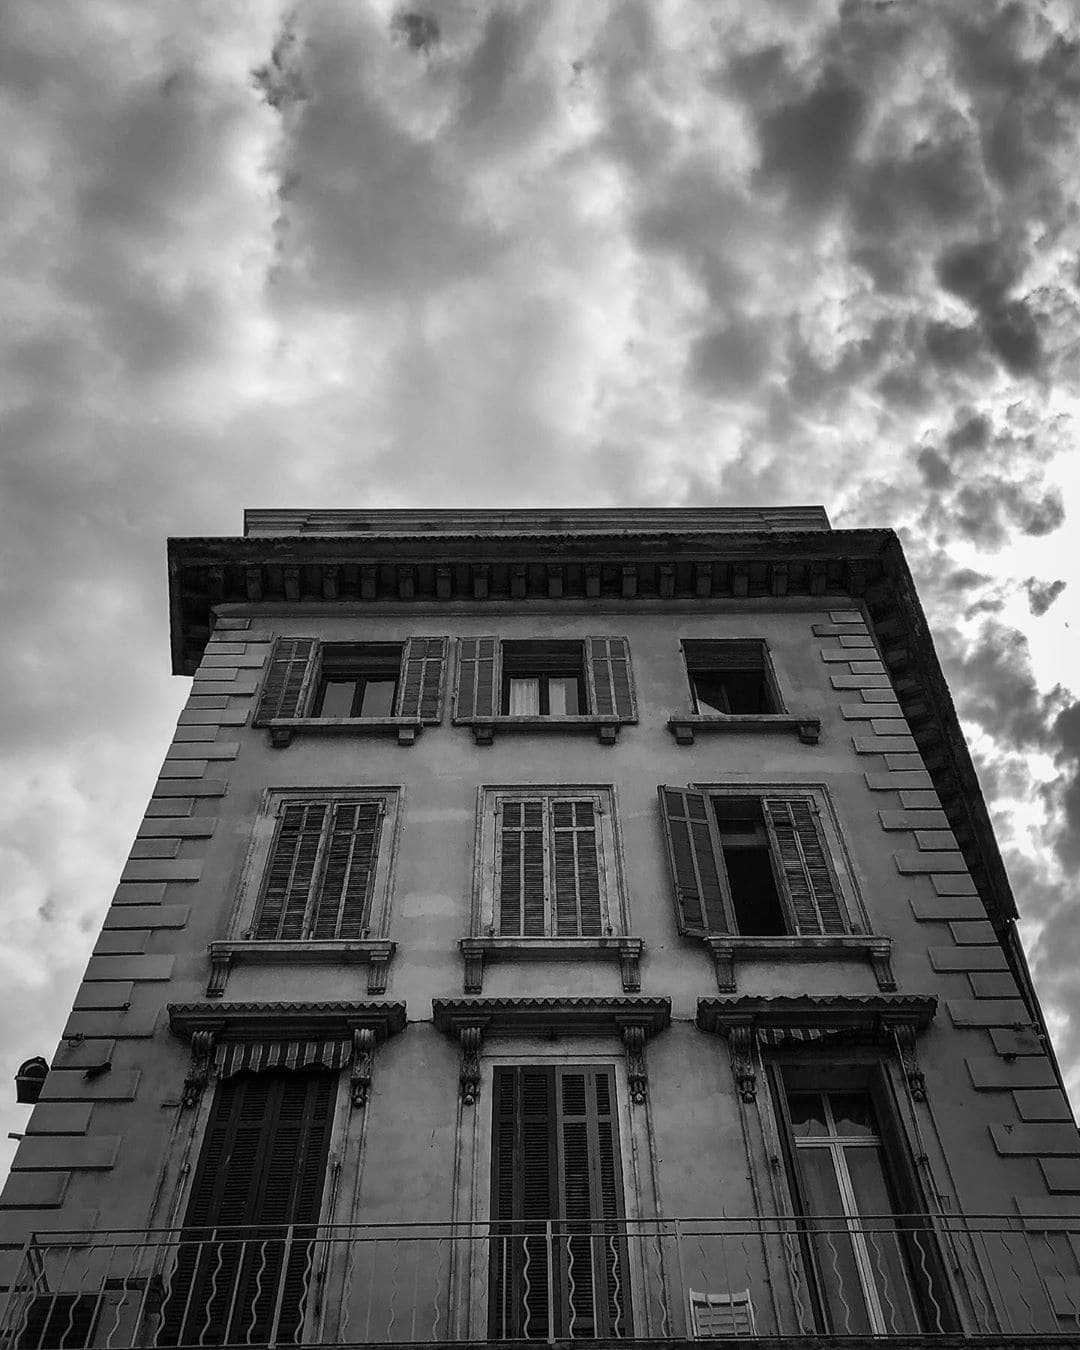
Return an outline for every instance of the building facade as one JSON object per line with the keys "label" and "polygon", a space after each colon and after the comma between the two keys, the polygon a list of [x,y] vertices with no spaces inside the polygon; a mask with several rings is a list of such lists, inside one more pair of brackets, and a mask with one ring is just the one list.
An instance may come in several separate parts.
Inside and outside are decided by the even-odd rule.
{"label": "building facade", "polygon": [[1015,932],[1016,911],[979,788],[898,542],[890,531],[833,531],[820,508],[744,509],[584,511],[251,511],[242,538],[169,541],[173,665],[193,686],[1,1199],[5,1345],[20,1347],[710,1338],[797,1347],[843,1339],[996,1346],[1080,1344],[1080,1144]]}

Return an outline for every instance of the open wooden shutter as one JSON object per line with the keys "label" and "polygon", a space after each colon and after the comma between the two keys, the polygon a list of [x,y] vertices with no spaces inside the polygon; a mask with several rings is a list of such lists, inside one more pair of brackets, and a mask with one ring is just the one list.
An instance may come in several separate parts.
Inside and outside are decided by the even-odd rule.
{"label": "open wooden shutter", "polygon": [[407,640],[403,653],[396,712],[398,716],[419,717],[424,723],[436,723],[440,720],[443,679],[448,641],[447,637],[414,637]]}
{"label": "open wooden shutter", "polygon": [[273,718],[293,718],[303,715],[303,707],[313,674],[317,656],[318,643],[315,639],[278,638],[275,643],[260,695],[253,722],[255,726],[265,725]]}
{"label": "open wooden shutter", "polygon": [[281,1293],[278,1341],[293,1342],[309,1300],[311,1228],[294,1228],[291,1247],[286,1246],[288,1225],[314,1226],[318,1220],[328,1152],[336,1072],[244,1073],[218,1084],[187,1208],[183,1243],[178,1250],[157,1344],[266,1343]]}
{"label": "open wooden shutter", "polygon": [[682,933],[701,936],[729,931],[722,877],[722,858],[707,794],[687,788],[661,786],[658,790],[663,818],[679,928]]}
{"label": "open wooden shutter", "polygon": [[766,798],[763,804],[773,852],[785,885],[798,933],[802,935],[836,934],[846,932],[842,901],[813,804],[806,798]]}
{"label": "open wooden shutter", "polygon": [[498,1340],[546,1338],[549,1330],[548,1300],[550,1259],[544,1224],[557,1213],[557,1148],[554,1068],[517,1066],[495,1069],[493,1088],[493,1120],[491,1210],[494,1221],[490,1260],[489,1339]]}
{"label": "open wooden shutter", "polygon": [[367,935],[370,897],[383,814],[382,804],[377,801],[337,802],[331,805],[328,835],[313,916],[306,936],[316,939],[356,939]]}
{"label": "open wooden shutter", "polygon": [[597,715],[618,717],[631,722],[636,716],[630,660],[627,639],[620,637],[594,637],[586,639],[588,679],[590,690],[590,711]]}
{"label": "open wooden shutter", "polygon": [[599,935],[603,932],[597,809],[593,800],[551,799],[548,804],[551,816],[554,905],[554,934],[562,937]]}
{"label": "open wooden shutter", "polygon": [[545,936],[546,865],[545,802],[542,798],[520,800],[503,800],[499,803],[497,821],[498,876],[497,881],[499,934],[503,936]]}
{"label": "open wooden shutter", "polygon": [[330,804],[326,802],[291,802],[284,805],[280,815],[252,936],[260,940],[288,939],[295,940],[305,936],[306,919],[311,902],[323,836]]}
{"label": "open wooden shutter", "polygon": [[497,639],[493,637],[473,637],[459,639],[455,712],[455,717],[460,719],[489,718],[496,714],[498,697],[496,674]]}

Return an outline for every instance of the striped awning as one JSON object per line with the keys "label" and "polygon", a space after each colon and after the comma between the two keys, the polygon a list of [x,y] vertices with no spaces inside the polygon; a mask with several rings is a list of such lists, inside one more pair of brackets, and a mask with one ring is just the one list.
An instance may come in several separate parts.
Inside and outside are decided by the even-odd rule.
{"label": "striped awning", "polygon": [[[798,1043],[818,1043],[845,1035],[843,1029],[833,1029],[802,1027],[777,1027],[757,1027],[756,1032],[759,1045],[770,1046]],[[847,1035],[850,1039],[850,1031]]]}
{"label": "striped awning", "polygon": [[257,1072],[283,1068],[293,1070],[313,1067],[340,1069],[350,1062],[353,1050],[352,1041],[344,1039],[292,1040],[227,1042],[217,1048],[217,1067],[221,1078],[226,1079],[244,1070]]}

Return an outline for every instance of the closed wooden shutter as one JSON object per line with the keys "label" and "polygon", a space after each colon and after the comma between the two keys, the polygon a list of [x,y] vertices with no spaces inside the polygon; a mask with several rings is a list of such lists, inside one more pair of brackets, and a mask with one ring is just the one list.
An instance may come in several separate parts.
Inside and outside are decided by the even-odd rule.
{"label": "closed wooden shutter", "polygon": [[400,716],[419,717],[424,723],[436,723],[440,720],[443,680],[448,639],[444,637],[415,637],[408,640],[403,654],[396,713]]}
{"label": "closed wooden shutter", "polygon": [[798,933],[804,935],[836,934],[846,932],[842,901],[813,803],[805,798],[767,798],[763,803],[773,854],[784,882]]}
{"label": "closed wooden shutter", "polygon": [[460,719],[489,718],[495,716],[497,686],[496,671],[497,639],[493,637],[461,638],[458,645],[457,681],[454,716]]}
{"label": "closed wooden shutter", "polygon": [[728,920],[723,880],[723,864],[714,821],[706,794],[692,789],[660,786],[659,793],[680,933],[700,936],[730,931],[733,926]]}
{"label": "closed wooden shutter", "polygon": [[499,804],[497,820],[497,887],[499,934],[505,936],[541,936],[545,935],[546,885],[545,803],[543,799],[504,800]]}
{"label": "closed wooden shutter", "polygon": [[315,639],[278,638],[275,642],[252,725],[261,726],[276,718],[293,718],[302,716],[313,677],[318,645]]}
{"label": "closed wooden shutter", "polygon": [[[493,1339],[561,1338],[630,1335],[628,1263],[622,1220],[621,1172],[613,1076],[606,1068],[522,1067],[496,1068],[494,1081],[492,1204],[494,1225],[489,1336]],[[549,1282],[554,1281],[551,1300],[556,1325],[549,1329]],[[547,1241],[546,1221],[551,1221],[551,1245]]]}
{"label": "closed wooden shutter", "polygon": [[591,800],[553,799],[549,803],[551,817],[555,936],[596,936],[602,933],[600,854],[596,805]]}
{"label": "closed wooden shutter", "polygon": [[336,1072],[243,1073],[218,1084],[186,1212],[184,1232],[162,1315],[158,1344],[266,1343],[280,1297],[279,1342],[294,1341],[310,1302],[312,1227],[318,1222],[329,1144]]}
{"label": "closed wooden shutter", "polygon": [[588,659],[588,678],[590,689],[591,712],[603,716],[614,716],[630,721],[636,717],[628,643],[623,637],[594,637],[586,640]]}
{"label": "closed wooden shutter", "polygon": [[366,935],[375,860],[382,817],[381,802],[337,802],[332,805],[326,843],[324,864],[317,888],[309,936],[315,939],[356,939]]}
{"label": "closed wooden shutter", "polygon": [[259,940],[344,939],[363,937],[366,927],[383,813],[381,801],[288,801],[282,806],[251,937]]}

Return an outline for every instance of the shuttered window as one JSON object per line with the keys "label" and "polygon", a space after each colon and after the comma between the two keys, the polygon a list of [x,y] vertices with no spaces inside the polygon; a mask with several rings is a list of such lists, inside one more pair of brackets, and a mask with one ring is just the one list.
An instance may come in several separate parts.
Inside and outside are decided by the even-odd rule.
{"label": "shuttered window", "polygon": [[613,1076],[609,1068],[516,1066],[495,1069],[493,1094],[492,1199],[493,1234],[489,1291],[489,1335],[493,1340],[622,1336],[631,1335],[629,1273],[623,1224],[621,1169]]}
{"label": "shuttered window", "polygon": [[817,806],[812,797],[763,797],[739,800],[735,810],[733,799],[694,789],[660,786],[659,794],[680,931],[690,935],[736,933],[752,937],[784,932],[802,936],[846,933],[848,926],[840,886],[820,824]]}
{"label": "shuttered window", "polygon": [[250,936],[258,940],[355,939],[366,936],[384,806],[381,799],[283,800],[279,804],[277,827]]}
{"label": "shuttered window", "polygon": [[499,936],[527,936],[581,937],[602,935],[608,920],[601,823],[604,808],[600,793],[579,797],[570,795],[500,796],[495,800],[495,919]]}
{"label": "shuttered window", "polygon": [[637,719],[628,643],[624,637],[596,637],[570,641],[541,641],[504,643],[495,637],[468,637],[459,640],[454,718],[458,720],[488,720],[500,715],[540,715],[557,720],[573,707],[573,715],[590,715],[630,721]]}
{"label": "shuttered window", "polygon": [[403,644],[369,643],[344,643],[324,644],[315,639],[277,638],[259,698],[253,725],[265,725],[272,720],[319,716],[346,718],[373,715],[418,718],[429,725],[441,721],[442,699],[448,637],[411,637]]}
{"label": "shuttered window", "polygon": [[[277,1314],[277,1343],[297,1341],[305,1311],[311,1305],[312,1226],[318,1222],[326,1167],[337,1073],[324,1071],[241,1073],[218,1084],[188,1204],[183,1243],[179,1246],[166,1295],[158,1344],[266,1344]],[[295,1224],[288,1244],[287,1226]]]}

